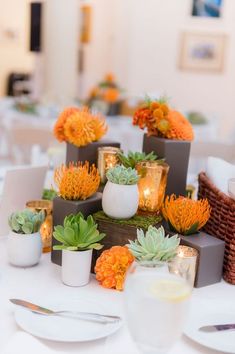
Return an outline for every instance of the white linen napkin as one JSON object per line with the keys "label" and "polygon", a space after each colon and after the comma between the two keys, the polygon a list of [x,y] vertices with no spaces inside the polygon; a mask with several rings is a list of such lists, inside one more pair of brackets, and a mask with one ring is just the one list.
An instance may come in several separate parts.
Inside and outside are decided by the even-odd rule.
{"label": "white linen napkin", "polygon": [[56,351],[49,349],[38,340],[25,332],[20,332],[20,331],[15,334],[12,337],[7,345],[3,350],[4,351],[0,354],[16,354],[20,353],[31,354],[29,353],[38,354],[54,354],[57,352]]}
{"label": "white linen napkin", "polygon": [[235,165],[232,164],[222,159],[209,156],[207,160],[206,169],[206,174],[214,185],[221,191],[227,195],[228,195],[228,180],[231,178],[235,178]]}

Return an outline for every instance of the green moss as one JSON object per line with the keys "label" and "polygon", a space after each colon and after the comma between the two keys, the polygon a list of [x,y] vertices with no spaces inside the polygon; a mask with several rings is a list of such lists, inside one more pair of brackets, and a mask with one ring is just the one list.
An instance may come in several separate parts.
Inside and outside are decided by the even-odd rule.
{"label": "green moss", "polygon": [[162,221],[162,217],[159,215],[136,215],[130,219],[123,219],[119,220],[115,219],[112,219],[105,215],[106,214],[102,211],[96,212],[98,213],[93,214],[93,218],[97,221],[99,220],[108,221],[112,223],[121,225],[125,226],[133,226],[139,228],[148,229],[149,225],[154,225]]}

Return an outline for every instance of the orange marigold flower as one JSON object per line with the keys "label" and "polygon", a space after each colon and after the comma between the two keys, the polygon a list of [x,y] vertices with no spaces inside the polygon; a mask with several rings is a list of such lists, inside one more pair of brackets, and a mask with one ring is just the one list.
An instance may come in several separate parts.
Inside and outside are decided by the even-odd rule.
{"label": "orange marigold flower", "polygon": [[78,112],[78,109],[73,107],[68,107],[70,108],[66,108],[59,116],[54,127],[54,134],[55,136],[60,142],[65,141],[66,141],[66,138],[64,134],[64,125],[68,118],[69,117],[76,112]]}
{"label": "orange marigold flower", "polygon": [[126,273],[129,267],[134,260],[133,256],[126,246],[114,246],[108,250],[103,251],[100,257],[97,259],[95,268],[96,278],[101,284],[103,287],[116,289],[119,290],[123,290],[123,287]]}
{"label": "orange marigold flower", "polygon": [[100,140],[107,131],[108,129],[106,122],[103,116],[102,116],[98,114],[97,115],[93,115],[93,116],[89,125],[92,129],[94,133],[95,137],[95,140],[93,141],[97,141]]}
{"label": "orange marigold flower", "polygon": [[93,195],[98,190],[100,182],[100,176],[98,170],[95,165],[89,166],[87,160],[84,164],[80,163],[70,163],[68,167],[63,164],[59,167],[55,169],[54,176],[54,180],[58,188],[59,192],[59,196],[67,200],[84,200]]}
{"label": "orange marigold flower", "polygon": [[172,110],[173,111],[170,111],[167,117],[167,119],[169,123],[169,128],[165,134],[165,137],[169,139],[192,141],[194,137],[193,129],[191,124],[180,112]]}
{"label": "orange marigold flower", "polygon": [[211,208],[207,199],[197,200],[193,200],[182,196],[177,198],[174,194],[169,197],[166,197],[165,201],[162,207],[162,213],[165,219],[174,230],[180,234],[187,235],[195,233],[203,227],[209,219],[211,211]]}

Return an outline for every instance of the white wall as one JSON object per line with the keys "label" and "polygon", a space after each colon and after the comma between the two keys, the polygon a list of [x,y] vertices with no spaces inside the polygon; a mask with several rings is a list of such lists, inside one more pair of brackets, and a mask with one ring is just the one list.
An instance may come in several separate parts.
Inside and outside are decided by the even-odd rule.
{"label": "white wall", "polygon": [[[234,118],[235,106],[234,92],[235,88],[235,24],[234,20],[235,0],[224,0],[224,6],[223,17],[219,19],[203,18],[197,18],[190,16],[192,0],[180,0],[176,1],[168,0],[126,0],[124,4],[119,1],[122,14],[119,18],[119,24],[116,28],[116,58],[120,58],[114,64],[115,70],[123,85],[131,95],[138,95],[148,93],[166,93],[171,99],[172,104],[182,110],[196,109],[215,114],[219,117],[221,136],[229,136],[232,129],[235,130],[235,122]],[[179,71],[178,66],[178,60],[180,44],[180,35],[182,31],[199,31],[207,32],[227,33],[229,38],[225,55],[225,69],[223,73],[202,73],[190,71]],[[125,80],[123,76],[123,58],[125,58]],[[126,28],[125,36],[122,32]]]}
{"label": "white wall", "polygon": [[[5,94],[7,75],[13,71],[28,72],[32,70],[34,57],[28,50],[29,44],[29,0],[0,0],[0,96]],[[16,39],[9,39],[6,34],[6,30],[13,30],[16,35]]]}

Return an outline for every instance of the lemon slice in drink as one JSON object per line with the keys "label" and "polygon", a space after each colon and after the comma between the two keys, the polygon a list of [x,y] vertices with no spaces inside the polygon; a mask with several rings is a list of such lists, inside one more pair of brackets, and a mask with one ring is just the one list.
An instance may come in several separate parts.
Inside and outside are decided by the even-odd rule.
{"label": "lemon slice in drink", "polygon": [[191,290],[189,286],[184,282],[173,279],[162,279],[157,281],[153,284],[152,285],[150,290],[152,295],[159,299],[164,301],[176,303],[177,302],[181,302],[187,299],[191,294]]}

